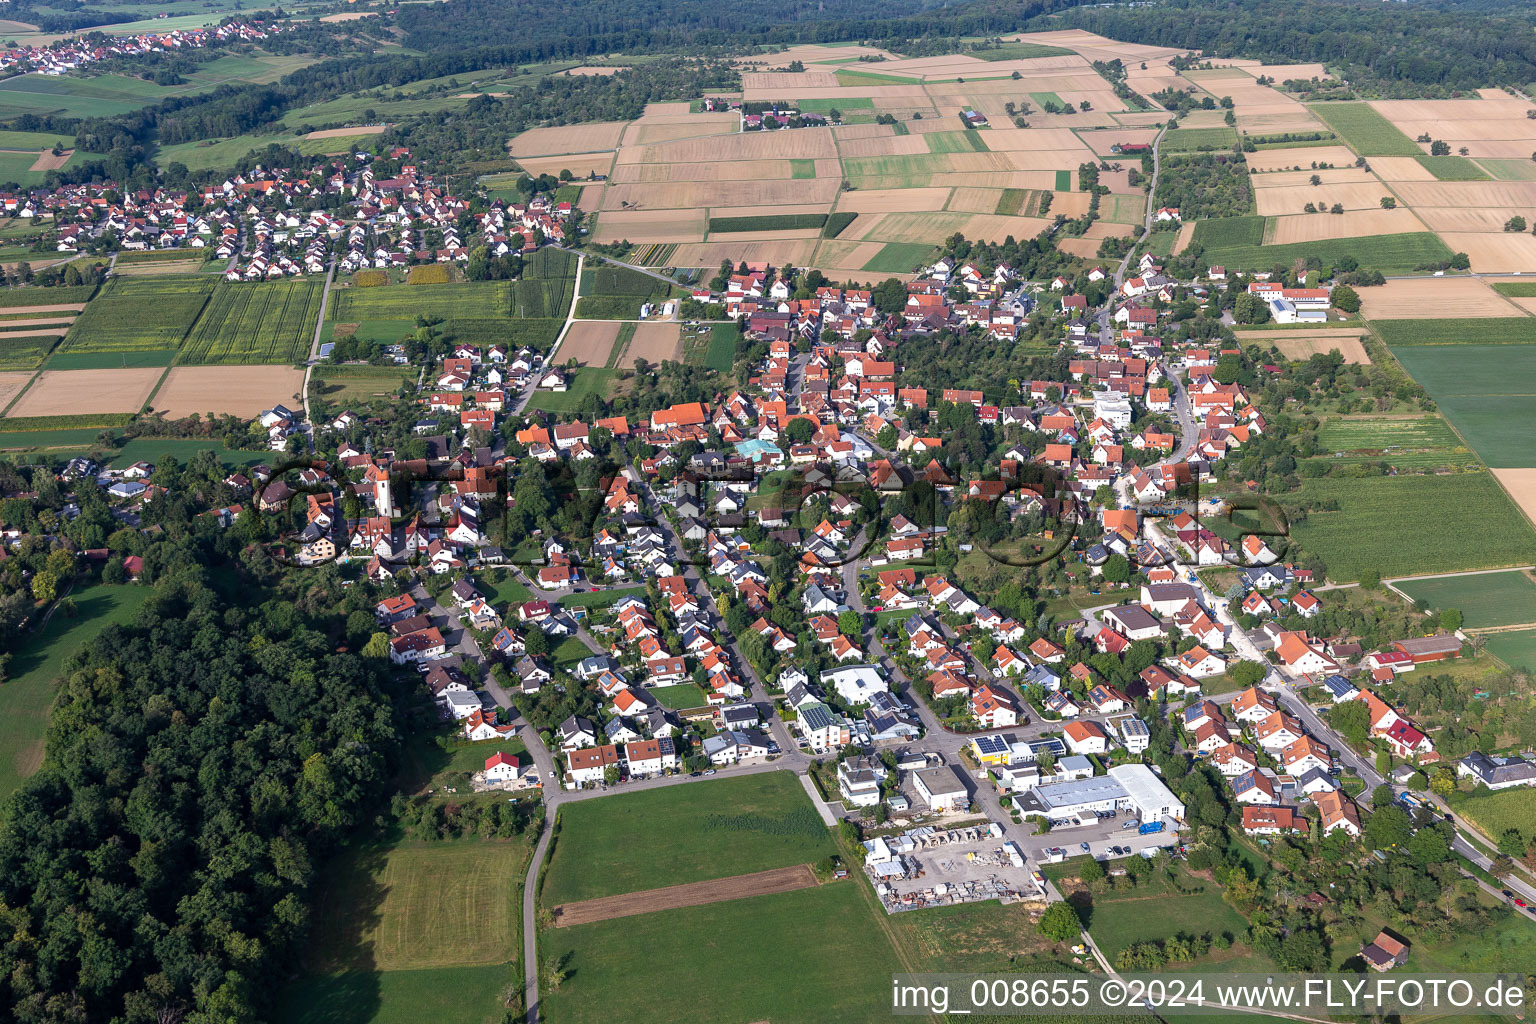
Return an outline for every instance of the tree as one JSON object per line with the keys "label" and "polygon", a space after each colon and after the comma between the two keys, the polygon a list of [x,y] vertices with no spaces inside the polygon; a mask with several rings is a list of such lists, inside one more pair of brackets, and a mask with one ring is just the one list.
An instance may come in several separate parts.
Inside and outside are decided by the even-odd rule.
{"label": "tree", "polygon": [[1380,198],[1380,205],[1382,209],[1392,210],[1396,208],[1396,199],[1391,196],[1384,196]]}
{"label": "tree", "polygon": [[1443,156],[1450,155],[1451,150],[1449,144],[1440,140],[1436,140],[1431,143],[1431,156]]}
{"label": "tree", "polygon": [[609,764],[604,769],[604,782],[608,785],[614,785],[619,781],[621,774],[620,767],[616,764]]}
{"label": "tree", "polygon": [[1411,836],[1411,825],[1407,814],[1402,808],[1392,804],[1375,810],[1365,825],[1364,836],[1375,849],[1388,850],[1406,846]]}
{"label": "tree", "polygon": [[1096,859],[1090,856],[1078,873],[1084,882],[1092,884],[1103,880],[1105,876],[1104,866]]}
{"label": "tree", "polygon": [[1246,293],[1237,295],[1234,305],[1233,312],[1234,320],[1240,324],[1260,324],[1268,322],[1270,317],[1268,305],[1259,296]]}
{"label": "tree", "polygon": [[1504,225],[1504,231],[1509,232],[1524,232],[1527,228],[1527,221],[1523,216],[1517,215],[1507,220]]}
{"label": "tree", "polygon": [[840,612],[838,619],[838,627],[840,634],[853,639],[862,635],[862,620],[858,612],[851,609]]}
{"label": "tree", "polygon": [[1442,611],[1439,617],[1441,628],[1449,632],[1454,632],[1462,627],[1463,621],[1463,615],[1460,609],[1448,608]]}
{"label": "tree", "polygon": [[785,437],[792,445],[806,445],[814,435],[815,429],[810,420],[805,418],[796,418],[791,420],[785,429]]}
{"label": "tree", "polygon": [[1321,185],[1322,180],[1319,174],[1312,174],[1309,179],[1310,184],[1315,187]]}
{"label": "tree", "polygon": [[1517,828],[1511,828],[1503,831],[1498,838],[1497,848],[1500,853],[1513,859],[1522,858],[1525,854],[1528,844],[1525,838]]}
{"label": "tree", "polygon": [[1037,923],[1037,933],[1058,942],[1069,942],[1079,937],[1081,930],[1080,921],[1070,905],[1064,902],[1059,902],[1049,905]]}
{"label": "tree", "polygon": [[1130,580],[1131,571],[1128,559],[1124,555],[1116,554],[1109,557],[1105,562],[1102,568],[1103,575],[1106,580],[1113,583],[1124,583]]}
{"label": "tree", "polygon": [[529,630],[524,640],[524,646],[527,654],[534,657],[540,657],[549,654],[549,639],[542,629],[534,628]]}
{"label": "tree", "polygon": [[1369,710],[1363,701],[1355,700],[1336,705],[1329,711],[1328,724],[1352,746],[1359,747],[1364,745],[1369,730]]}
{"label": "tree", "polygon": [[57,595],[58,579],[54,573],[46,571],[37,573],[33,578],[31,588],[33,596],[36,600],[46,603],[54,600]]}
{"label": "tree", "polygon": [[1390,752],[1386,750],[1378,750],[1375,757],[1375,766],[1378,773],[1384,775],[1391,771],[1392,764],[1392,757]]}
{"label": "tree", "polygon": [[382,660],[388,660],[392,649],[389,636],[384,632],[374,632],[364,646],[361,653],[364,658]]}
{"label": "tree", "polygon": [[1443,768],[1436,771],[1430,781],[1430,787],[1431,791],[1443,797],[1448,796],[1455,791],[1456,787],[1455,777],[1452,771]]}
{"label": "tree", "polygon": [[1350,313],[1358,312],[1361,306],[1360,298],[1355,289],[1348,285],[1339,285],[1332,290],[1332,304],[1339,310]]}
{"label": "tree", "polygon": [[1266,674],[1265,666],[1256,662],[1243,660],[1236,663],[1228,670],[1228,677],[1235,686],[1245,689],[1256,685],[1263,679]]}

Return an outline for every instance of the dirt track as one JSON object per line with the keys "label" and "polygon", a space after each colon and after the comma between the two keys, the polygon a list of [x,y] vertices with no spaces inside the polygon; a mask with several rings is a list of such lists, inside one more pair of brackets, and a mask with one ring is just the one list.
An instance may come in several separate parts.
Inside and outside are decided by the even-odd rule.
{"label": "dirt track", "polygon": [[557,927],[565,927],[637,915],[671,908],[701,905],[811,887],[818,884],[809,866],[802,865],[667,887],[559,905],[553,911]]}

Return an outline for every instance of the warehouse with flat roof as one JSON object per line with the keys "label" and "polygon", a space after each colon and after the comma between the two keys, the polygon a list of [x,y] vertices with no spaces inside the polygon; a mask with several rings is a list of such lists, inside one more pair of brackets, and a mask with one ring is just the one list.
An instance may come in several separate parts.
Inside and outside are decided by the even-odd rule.
{"label": "warehouse with flat roof", "polygon": [[1037,786],[1014,797],[1014,803],[1022,817],[1044,817],[1054,822],[1084,821],[1099,812],[1130,811],[1146,822],[1169,818],[1182,821],[1185,813],[1184,805],[1149,767],[1143,764],[1135,763],[1110,767],[1108,775]]}

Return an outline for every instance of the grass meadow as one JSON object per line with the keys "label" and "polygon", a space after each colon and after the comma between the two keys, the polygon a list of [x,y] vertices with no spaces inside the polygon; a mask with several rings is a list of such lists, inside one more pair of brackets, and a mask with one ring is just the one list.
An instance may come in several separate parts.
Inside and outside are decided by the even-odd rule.
{"label": "grass meadow", "polygon": [[1525,571],[1512,571],[1504,573],[1407,581],[1396,586],[1416,602],[1422,602],[1435,610],[1455,608],[1463,612],[1465,624],[1471,627],[1489,627],[1536,623],[1536,582]]}
{"label": "grass meadow", "polygon": [[560,809],[560,828],[540,899],[547,906],[818,861],[833,852],[830,835],[793,772],[774,771],[647,790],[571,804]]}
{"label": "grass meadow", "polygon": [[1531,670],[1536,670],[1536,629],[1491,633],[1487,638],[1485,650],[1509,666]]}
{"label": "grass meadow", "polygon": [[1418,157],[1422,152],[1418,145],[1373,108],[1364,102],[1315,103],[1308,108],[1329,126],[1348,146],[1363,156],[1403,156]]}
{"label": "grass meadow", "polygon": [[127,623],[152,592],[150,588],[133,585],[95,585],[75,589],[71,594],[77,612],[74,618],[55,612],[45,627],[22,643],[7,668],[8,679],[0,688],[0,799],[7,797],[42,763],[45,730],[56,687],[66,657],[85,646],[109,625]]}
{"label": "grass meadow", "polygon": [[1435,400],[1440,410],[1487,465],[1496,468],[1517,468],[1531,465],[1530,424],[1536,421],[1536,396],[1529,382],[1536,380],[1536,344],[1467,344],[1394,345],[1391,351],[1404,368]]}

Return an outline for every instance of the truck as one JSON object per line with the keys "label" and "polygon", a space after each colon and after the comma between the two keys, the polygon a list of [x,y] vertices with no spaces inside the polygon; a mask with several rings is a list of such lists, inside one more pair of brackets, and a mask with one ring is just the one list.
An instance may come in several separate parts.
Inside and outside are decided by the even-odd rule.
{"label": "truck", "polygon": [[1164,822],[1159,820],[1142,824],[1138,829],[1138,834],[1143,835],[1158,833],[1162,832],[1165,826]]}

